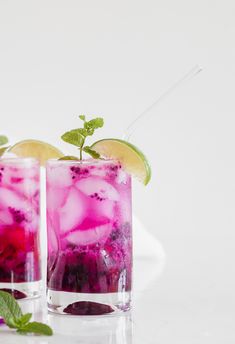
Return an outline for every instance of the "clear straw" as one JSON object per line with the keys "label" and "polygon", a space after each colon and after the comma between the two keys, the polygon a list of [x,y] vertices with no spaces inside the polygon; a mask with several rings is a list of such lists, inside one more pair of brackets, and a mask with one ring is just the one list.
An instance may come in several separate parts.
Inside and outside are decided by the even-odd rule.
{"label": "clear straw", "polygon": [[185,82],[188,81],[202,71],[202,69],[200,66],[196,65],[191,69],[182,77],[177,81],[174,83],[164,92],[148,107],[139,115],[136,118],[127,128],[123,136],[124,140],[128,141],[142,121],[144,119],[149,116],[149,114],[153,108],[158,105],[170,95],[171,93]]}

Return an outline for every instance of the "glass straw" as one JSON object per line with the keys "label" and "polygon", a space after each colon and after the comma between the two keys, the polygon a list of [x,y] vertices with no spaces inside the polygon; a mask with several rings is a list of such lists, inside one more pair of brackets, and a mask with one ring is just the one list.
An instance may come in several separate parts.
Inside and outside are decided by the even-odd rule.
{"label": "glass straw", "polygon": [[164,92],[149,106],[139,115],[137,116],[135,120],[131,122],[131,123],[127,128],[123,136],[124,140],[128,141],[142,121],[144,119],[149,116],[149,114],[153,108],[161,103],[164,99],[168,97],[171,93],[185,82],[188,81],[194,77],[203,70],[200,66],[196,65],[187,72],[187,73],[174,83]]}

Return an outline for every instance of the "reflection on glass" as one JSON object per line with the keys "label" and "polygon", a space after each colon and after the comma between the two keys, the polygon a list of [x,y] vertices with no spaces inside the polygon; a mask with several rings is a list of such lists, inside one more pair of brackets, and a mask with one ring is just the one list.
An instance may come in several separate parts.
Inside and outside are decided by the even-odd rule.
{"label": "reflection on glass", "polygon": [[49,319],[49,323],[57,334],[68,336],[68,334],[72,340],[72,337],[76,337],[76,341],[86,344],[102,344],[106,343],[111,344],[132,344],[132,324],[131,315],[110,316],[98,317],[76,317],[71,316],[63,317],[59,315],[49,314],[48,319]]}

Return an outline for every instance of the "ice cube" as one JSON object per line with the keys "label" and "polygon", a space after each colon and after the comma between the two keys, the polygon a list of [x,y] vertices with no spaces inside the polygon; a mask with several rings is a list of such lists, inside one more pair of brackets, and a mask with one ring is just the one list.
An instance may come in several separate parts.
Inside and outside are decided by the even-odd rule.
{"label": "ice cube", "polygon": [[15,193],[12,191],[6,188],[2,187],[0,187],[0,203],[4,208],[7,207],[11,207],[17,209],[22,209],[22,208],[24,205],[24,199],[23,199]]}
{"label": "ice cube", "polygon": [[22,178],[22,179],[26,178],[39,179],[39,167],[37,166],[20,167],[6,166],[4,169],[4,170],[9,177],[16,178]]}
{"label": "ice cube", "polygon": [[90,174],[93,176],[97,176],[103,178],[107,175],[107,170],[103,168],[93,168],[95,169],[90,169]]}
{"label": "ice cube", "polygon": [[81,223],[86,215],[86,209],[87,201],[83,194],[76,189],[77,188],[72,187],[69,192],[66,200],[64,206],[58,209],[60,228],[61,232],[67,232],[73,229]]}
{"label": "ice cube", "polygon": [[32,179],[24,179],[22,183],[20,183],[14,184],[14,189],[15,189],[24,196],[27,197],[31,198],[32,197],[38,192],[39,188],[39,183]]}
{"label": "ice cube", "polygon": [[58,188],[48,187],[47,194],[47,207],[49,211],[53,211],[63,206],[67,197],[69,190],[69,188]]}
{"label": "ice cube", "polygon": [[39,170],[38,166],[34,166],[36,167],[24,168],[23,167],[20,171],[21,176],[25,178],[32,178],[39,179]]}
{"label": "ice cube", "polygon": [[105,217],[111,220],[114,216],[114,210],[115,202],[107,199],[108,200],[101,200],[103,201],[95,200],[92,202],[92,206],[93,205],[91,209],[92,213],[94,213],[94,216],[98,217],[103,216],[101,217]]}
{"label": "ice cube", "polygon": [[5,167],[3,173],[2,171],[1,185],[4,187],[15,190],[20,194],[27,197],[32,197],[36,192],[39,188],[39,181],[34,178],[26,177],[25,173],[29,170],[24,168],[25,172],[24,173],[22,169],[17,169],[9,167]]}
{"label": "ice cube", "polygon": [[49,215],[47,217],[47,224],[48,242],[48,246],[49,252],[53,251],[57,251],[58,247],[58,240],[56,235],[55,230],[53,227],[51,219]]}
{"label": "ice cube", "polygon": [[132,206],[131,202],[130,195],[122,195],[122,202],[119,203],[118,210],[118,216],[120,216],[120,220],[121,218],[123,222],[130,222],[132,217]]}
{"label": "ice cube", "polygon": [[61,188],[71,186],[73,182],[72,176],[70,170],[71,169],[67,166],[62,166],[60,167],[52,167],[48,168],[47,173],[47,181],[48,185]]}
{"label": "ice cube", "polygon": [[39,215],[33,210],[35,209],[30,209],[32,210],[26,211],[25,215],[26,221],[24,225],[26,229],[32,232],[33,231],[37,231],[39,229],[40,223]]}
{"label": "ice cube", "polygon": [[112,227],[111,223],[105,223],[107,224],[97,226],[90,229],[84,230],[76,230],[66,236],[67,241],[76,245],[88,245],[92,244],[97,243],[104,240],[110,235],[112,228]]}
{"label": "ice cube", "polygon": [[118,174],[116,180],[118,184],[127,184],[128,181],[130,177],[124,170],[120,169],[119,168]]}
{"label": "ice cube", "polygon": [[12,174],[10,168],[8,167],[4,167],[4,171],[1,171],[1,185],[4,186],[9,186],[11,184],[11,180],[12,176],[15,176],[15,174]]}
{"label": "ice cube", "polygon": [[31,197],[35,195],[39,190],[39,183],[36,181],[32,179],[27,179],[26,181],[25,179],[24,186],[24,194],[29,197]]}
{"label": "ice cube", "polygon": [[92,177],[88,177],[80,180],[76,182],[76,187],[85,194],[89,196],[90,196],[96,193],[100,196],[98,197],[105,198],[110,200],[117,201],[119,198],[119,194],[115,188],[110,184],[101,178],[93,176]]}
{"label": "ice cube", "polygon": [[5,210],[1,210],[0,213],[0,224],[10,225],[13,224],[13,220],[12,216],[8,210],[6,208]]}

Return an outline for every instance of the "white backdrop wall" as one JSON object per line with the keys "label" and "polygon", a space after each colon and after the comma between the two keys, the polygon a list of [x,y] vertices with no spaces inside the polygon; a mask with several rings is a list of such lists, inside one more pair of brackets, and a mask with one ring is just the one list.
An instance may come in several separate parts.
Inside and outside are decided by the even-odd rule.
{"label": "white backdrop wall", "polygon": [[[0,108],[1,132],[9,136],[12,142],[26,138],[42,139],[58,146],[66,152],[75,153],[70,147],[60,141],[59,137],[65,130],[79,126],[77,115],[82,113],[93,114],[105,117],[105,128],[99,131],[96,137],[120,137],[127,126],[136,116],[155,100],[160,93],[197,63],[203,68],[203,72],[180,88],[152,112],[152,117],[132,136],[132,142],[138,145],[148,156],[152,166],[153,175],[151,183],[146,189],[134,181],[134,211],[149,230],[162,241],[167,251],[171,250],[170,238],[175,237],[179,244],[178,258],[194,250],[196,257],[202,256],[224,254],[229,264],[232,247],[231,239],[234,231],[234,191],[235,187],[234,130],[235,47],[234,43],[235,27],[235,1],[183,0],[108,1],[54,0],[0,0]],[[211,237],[211,246],[204,245],[204,237]],[[215,245],[213,240],[215,236],[222,238]]]}

